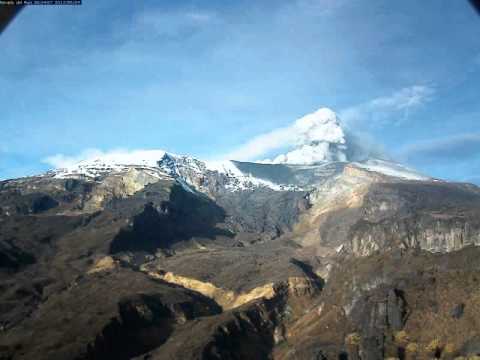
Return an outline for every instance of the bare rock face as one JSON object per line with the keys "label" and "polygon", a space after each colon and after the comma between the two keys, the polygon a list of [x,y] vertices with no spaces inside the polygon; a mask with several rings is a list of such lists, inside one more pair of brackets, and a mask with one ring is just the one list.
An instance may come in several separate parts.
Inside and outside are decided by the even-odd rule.
{"label": "bare rock face", "polygon": [[89,196],[84,203],[83,208],[84,211],[94,212],[101,209],[109,200],[117,198],[126,198],[143,189],[147,185],[155,183],[162,179],[161,175],[149,173],[140,169],[131,168],[123,172],[116,173],[106,176],[98,182]]}
{"label": "bare rock face", "polygon": [[[374,171],[385,162],[363,163],[336,162],[300,165],[285,163],[266,164],[231,162],[214,166],[191,158],[165,155],[154,165],[105,166],[98,163],[79,172],[56,172],[34,177],[0,182],[0,359],[292,359],[382,359],[449,358],[479,355],[479,296],[480,190],[473,185],[449,183],[418,176],[409,179]],[[386,169],[394,174],[398,167]]]}
{"label": "bare rock face", "polygon": [[465,185],[440,182],[419,182],[393,181],[377,176],[371,177],[367,174],[358,174],[358,169],[352,177],[352,171],[346,171],[337,179],[321,186],[313,192],[310,198],[313,202],[312,208],[303,215],[294,232],[302,245],[333,249],[357,256],[367,256],[379,251],[388,251],[398,248],[417,248],[433,252],[448,252],[457,250],[470,245],[478,245],[480,240],[480,227],[478,207],[480,203],[480,195],[477,189]]}

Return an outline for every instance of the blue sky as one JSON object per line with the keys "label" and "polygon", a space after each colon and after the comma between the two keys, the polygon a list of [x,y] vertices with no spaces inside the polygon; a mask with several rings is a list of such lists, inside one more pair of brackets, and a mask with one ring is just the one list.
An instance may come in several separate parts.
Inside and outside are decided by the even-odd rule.
{"label": "blue sky", "polygon": [[334,109],[352,130],[381,145],[389,155],[433,176],[454,180],[480,182],[480,18],[466,0],[415,0],[393,1],[378,0],[198,1],[103,1],[84,0],[80,7],[27,7],[0,37],[0,179],[38,173],[52,166],[46,159],[55,155],[79,157],[91,148],[107,152],[116,149],[159,149],[206,158],[239,153],[252,138],[288,125],[298,118],[323,106]]}

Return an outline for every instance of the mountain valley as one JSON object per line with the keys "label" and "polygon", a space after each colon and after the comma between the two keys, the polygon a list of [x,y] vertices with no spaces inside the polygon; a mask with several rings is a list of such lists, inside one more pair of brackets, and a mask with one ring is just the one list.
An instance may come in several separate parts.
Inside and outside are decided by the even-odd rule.
{"label": "mountain valley", "polygon": [[480,356],[480,187],[431,178],[388,159],[370,156],[356,157],[334,113],[324,109],[300,123],[308,135],[296,149],[274,159],[256,162],[236,161],[203,161],[162,151],[145,151],[130,159],[95,158],[36,176],[1,181],[0,187],[0,359],[76,360],[119,359],[422,359],[433,358],[450,359]]}

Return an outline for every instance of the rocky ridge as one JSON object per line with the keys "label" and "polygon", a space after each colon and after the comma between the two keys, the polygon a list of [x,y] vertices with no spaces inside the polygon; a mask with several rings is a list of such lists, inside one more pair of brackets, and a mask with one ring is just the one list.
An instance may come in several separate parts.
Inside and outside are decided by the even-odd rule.
{"label": "rocky ridge", "polygon": [[[391,161],[354,156],[347,135],[330,112],[321,111],[294,126],[298,131],[295,146],[301,148],[275,160],[259,162],[222,161],[213,163],[157,151],[124,158],[96,158],[38,176],[0,181],[0,359],[315,359],[450,358],[480,355],[480,294],[478,290],[480,229],[480,189],[474,185],[446,182],[424,176]],[[298,160],[305,149],[318,146],[313,152]]]}

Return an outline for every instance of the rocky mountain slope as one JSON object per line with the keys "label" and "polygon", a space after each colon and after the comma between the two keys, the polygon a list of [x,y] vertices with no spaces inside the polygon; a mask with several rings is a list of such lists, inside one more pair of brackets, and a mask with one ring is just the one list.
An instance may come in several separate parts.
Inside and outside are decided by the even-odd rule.
{"label": "rocky mountain slope", "polygon": [[480,189],[474,185],[446,182],[425,176],[401,165],[357,151],[333,113],[324,109],[298,121],[299,142],[285,154],[259,162],[220,161],[212,163],[159,151],[138,152],[132,156],[93,158],[42,175],[0,182],[0,359],[378,359],[389,358],[412,359],[480,356],[480,262]]}

